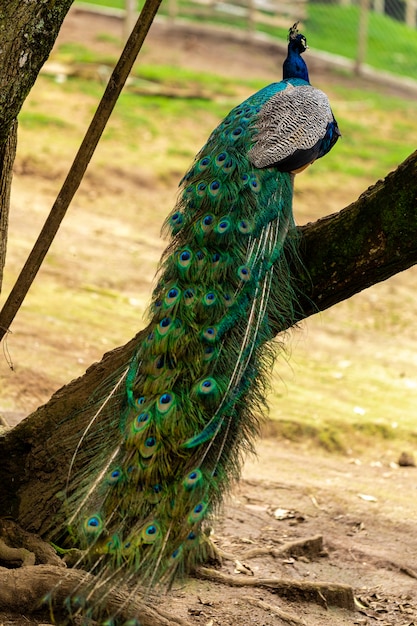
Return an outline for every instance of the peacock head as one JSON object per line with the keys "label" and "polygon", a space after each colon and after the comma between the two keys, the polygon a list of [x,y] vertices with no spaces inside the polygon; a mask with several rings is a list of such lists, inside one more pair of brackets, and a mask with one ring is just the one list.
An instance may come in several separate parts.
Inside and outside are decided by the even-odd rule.
{"label": "peacock head", "polygon": [[283,65],[283,79],[299,78],[309,83],[308,69],[301,55],[307,48],[307,42],[305,36],[298,32],[298,21],[289,29],[288,42],[288,53]]}
{"label": "peacock head", "polygon": [[308,48],[307,41],[304,35],[298,32],[298,22],[296,22],[289,30],[288,40],[289,44],[289,48],[301,54]]}

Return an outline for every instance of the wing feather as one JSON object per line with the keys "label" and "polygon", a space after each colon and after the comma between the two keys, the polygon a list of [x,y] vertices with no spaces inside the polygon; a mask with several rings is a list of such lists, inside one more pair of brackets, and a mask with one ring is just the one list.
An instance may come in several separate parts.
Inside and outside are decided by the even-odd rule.
{"label": "wing feather", "polygon": [[321,144],[328,133],[330,127],[336,124],[327,96],[321,91],[307,84],[295,87],[289,82],[285,89],[277,92],[264,104],[259,113],[255,124],[256,132],[253,145],[248,155],[252,164],[259,168],[275,166],[284,171],[291,171],[309,164],[321,155]]}

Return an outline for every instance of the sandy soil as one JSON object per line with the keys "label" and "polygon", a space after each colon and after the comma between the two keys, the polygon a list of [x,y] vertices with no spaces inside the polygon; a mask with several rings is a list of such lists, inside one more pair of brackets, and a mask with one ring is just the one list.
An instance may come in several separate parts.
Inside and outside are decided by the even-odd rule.
{"label": "sandy soil", "polygon": [[[291,623],[290,614],[309,626],[343,626],[347,625],[412,626],[417,623],[417,468],[400,467],[380,450],[370,451],[360,459],[326,454],[307,446],[263,440],[258,447],[258,458],[246,462],[242,481],[227,501],[224,513],[214,526],[214,542],[246,564],[247,569],[226,560],[221,570],[251,584],[255,578],[287,578],[302,581],[351,584],[357,599],[357,608],[352,612],[330,604],[280,598],[267,586],[229,587],[216,582],[193,580],[185,587],[177,587],[166,599],[165,607],[192,625],[217,626],[265,626]],[[229,43],[220,37],[181,36],[156,24],[148,41],[148,61],[158,61],[170,54],[190,65],[223,72],[232,72],[244,62],[246,74],[269,77],[277,61],[262,48],[253,48],[250,53],[236,42]],[[64,26],[59,41],[82,41],[104,31],[119,35],[119,22],[98,17],[93,20],[73,10]],[[267,554],[246,561],[241,555],[252,547],[278,548],[288,542],[318,536],[323,537],[323,550],[318,554],[308,553],[273,557]],[[18,617],[0,613],[0,625],[41,623],[26,616]],[[46,181],[36,191],[51,194]],[[231,63],[223,64],[221,60],[227,52]],[[109,43],[96,41],[95,46],[105,48]],[[46,381],[44,394],[48,393],[51,385]]]}

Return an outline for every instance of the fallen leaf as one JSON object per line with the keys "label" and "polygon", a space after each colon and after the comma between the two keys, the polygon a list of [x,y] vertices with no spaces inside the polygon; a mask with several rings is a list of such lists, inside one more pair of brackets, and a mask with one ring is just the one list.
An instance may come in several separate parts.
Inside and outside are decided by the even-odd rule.
{"label": "fallen leaf", "polygon": [[286,509],[278,508],[274,511],[274,515],[275,519],[279,520],[292,519],[294,518],[296,514],[295,511],[290,510]]}
{"label": "fallen leaf", "polygon": [[240,560],[236,560],[235,562],[235,566],[234,573],[239,573],[251,576],[254,576],[254,573],[252,569],[239,561]]}
{"label": "fallen leaf", "polygon": [[377,498],[371,495],[363,494],[358,494],[358,498],[359,496],[362,500],[370,502],[377,502]]}

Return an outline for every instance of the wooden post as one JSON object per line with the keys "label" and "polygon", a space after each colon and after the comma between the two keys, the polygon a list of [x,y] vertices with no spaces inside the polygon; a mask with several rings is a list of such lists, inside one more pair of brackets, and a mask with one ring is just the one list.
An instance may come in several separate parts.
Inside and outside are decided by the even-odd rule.
{"label": "wooden post", "polygon": [[249,39],[252,39],[256,29],[256,22],[255,17],[256,13],[255,0],[247,0],[247,26]]}
{"label": "wooden post", "polygon": [[169,21],[173,24],[175,21],[178,13],[178,9],[177,0],[168,0],[168,9]]}
{"label": "wooden post", "polygon": [[137,0],[125,0],[125,8],[124,31],[124,40],[127,41],[133,29],[134,25],[136,21],[136,8]]}
{"label": "wooden post", "polygon": [[415,28],[417,24],[417,3],[413,0],[405,0],[405,19],[407,26],[412,27],[410,28]]}
{"label": "wooden post", "polygon": [[361,72],[361,68],[364,63],[366,58],[367,42],[368,32],[369,10],[370,0],[360,0],[360,8],[358,30],[358,39],[357,56],[355,64],[355,73],[359,75]]}

